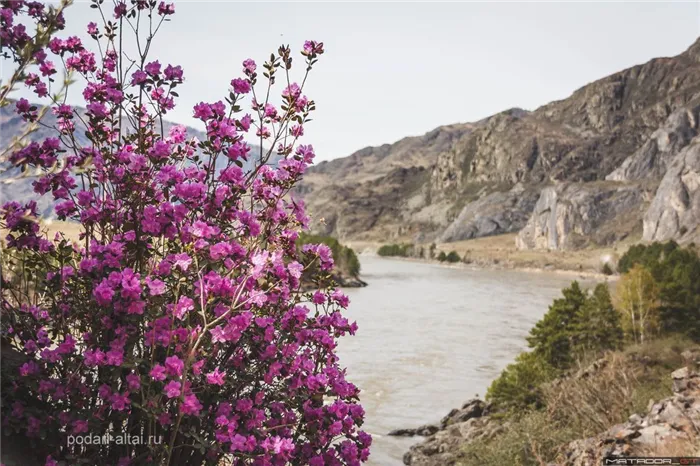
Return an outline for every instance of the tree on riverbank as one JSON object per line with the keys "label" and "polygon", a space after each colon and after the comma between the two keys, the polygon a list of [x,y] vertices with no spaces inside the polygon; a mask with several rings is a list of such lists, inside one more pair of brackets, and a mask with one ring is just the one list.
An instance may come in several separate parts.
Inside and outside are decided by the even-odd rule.
{"label": "tree on riverbank", "polygon": [[527,339],[531,351],[518,356],[513,364],[509,365],[490,386],[487,395],[488,400],[511,412],[543,407],[540,392],[541,385],[564,373],[578,361],[593,357],[603,351],[619,348],[623,339],[619,318],[612,306],[609,292],[606,284],[600,284],[590,293],[585,292],[576,281],[562,291],[562,297],[555,299],[545,316],[533,326]]}
{"label": "tree on riverbank", "polygon": [[616,289],[617,307],[623,315],[623,321],[625,332],[633,342],[644,343],[647,338],[658,329],[659,289],[650,271],[640,264],[636,264],[621,277]]}

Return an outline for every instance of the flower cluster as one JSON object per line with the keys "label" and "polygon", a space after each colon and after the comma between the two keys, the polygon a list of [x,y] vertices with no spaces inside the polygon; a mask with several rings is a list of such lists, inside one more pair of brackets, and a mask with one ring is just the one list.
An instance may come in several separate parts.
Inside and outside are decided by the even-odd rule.
{"label": "flower cluster", "polygon": [[[290,198],[290,191],[314,159],[313,146],[298,144],[314,104],[289,77],[291,62],[287,46],[262,65],[266,81],[258,81],[257,64],[249,58],[223,101],[197,103],[192,112],[206,127],[206,140],[189,137],[181,125],[164,130],[161,117],[175,106],[176,88],[185,79],[182,68],[138,55],[135,61],[118,52],[121,33],[144,23],[142,15],[163,22],[175,12],[172,4],[132,0],[100,15],[104,24],[89,23],[88,32],[101,46],[97,55],[74,38],[53,38],[47,47],[85,80],[86,114],[80,115],[68,105],[57,103],[51,109],[57,117],[56,137],[30,144],[12,154],[12,164],[30,166],[46,173],[33,184],[37,195],[53,197],[58,218],[81,225],[77,242],[60,234],[50,241],[38,228],[36,204],[6,203],[0,212],[0,226],[8,230],[3,268],[2,339],[22,361],[3,375],[3,430],[43,441],[35,446],[48,464],[117,464],[356,465],[368,459],[371,437],[360,430],[364,415],[357,387],[348,381],[335,353],[338,337],[355,333],[357,326],[341,315],[348,298],[326,282],[334,263],[329,248],[320,244],[296,248],[299,231],[308,225],[302,202]],[[87,432],[162,436],[162,444],[122,445],[70,445],[65,436]],[[303,47],[307,75],[323,52],[323,44],[311,41]],[[276,79],[284,74],[280,105],[268,100]],[[36,108],[19,100],[16,112],[31,120]],[[254,134],[270,148],[249,146],[244,136]],[[91,144],[79,146],[75,132],[86,133]],[[277,164],[269,164],[275,147],[282,158]]]}
{"label": "flower cluster", "polygon": [[[52,34],[64,28],[65,24],[63,9],[66,4],[61,4],[58,8],[46,6],[43,2],[39,2],[20,0],[5,0],[0,3],[0,30],[1,56],[14,62],[16,66],[16,72],[10,77],[10,83],[2,88],[3,100],[16,81],[23,81],[27,87],[31,88],[38,97],[46,97],[49,93],[49,87],[57,71],[53,61],[49,60],[46,48],[48,40]],[[27,29],[25,18],[36,26],[36,30],[32,31]],[[31,65],[37,68],[31,72],[27,71]],[[27,113],[20,112],[24,117]]]}

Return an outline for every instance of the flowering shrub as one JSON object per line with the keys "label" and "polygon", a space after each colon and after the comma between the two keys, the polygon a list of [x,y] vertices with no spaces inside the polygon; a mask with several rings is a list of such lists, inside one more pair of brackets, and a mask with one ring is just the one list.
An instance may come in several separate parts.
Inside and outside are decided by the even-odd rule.
{"label": "flowering shrub", "polygon": [[[76,37],[50,39],[46,50],[85,80],[86,115],[55,99],[51,106],[58,119],[56,136],[13,152],[11,163],[39,168],[46,174],[33,183],[37,195],[54,197],[58,219],[79,222],[83,230],[77,243],[59,234],[51,239],[41,233],[34,202],[2,205],[2,227],[8,231],[3,253],[2,341],[21,361],[2,380],[2,429],[34,439],[47,464],[357,465],[367,459],[372,437],[359,430],[365,413],[358,403],[358,389],[348,381],[335,353],[337,338],[357,329],[339,312],[349,301],[341,292],[325,285],[334,261],[327,245],[307,244],[298,252],[294,243],[307,223],[302,204],[288,195],[314,157],[313,147],[298,144],[315,103],[303,94],[307,77],[323,51],[323,44],[308,40],[302,49],[305,71],[299,85],[290,78],[292,54],[285,45],[260,67],[248,58],[223,102],[200,102],[192,111],[206,126],[207,140],[190,139],[181,125],[164,132],[163,115],[174,108],[183,68],[147,58],[155,33],[176,11],[172,4],[143,0],[117,3],[105,12],[101,0],[90,5],[100,12],[100,24],[89,23],[88,34],[100,45],[94,54]],[[69,436],[110,434],[160,440],[133,444],[69,442]],[[5,1],[1,13],[4,22],[29,15],[39,6],[33,2]],[[138,39],[136,54],[121,53],[122,33],[133,30]],[[22,99],[16,102],[17,112],[29,122],[37,117],[35,108]],[[300,276],[313,268],[314,291],[301,292]],[[261,148],[254,151],[243,140],[247,132],[254,132]],[[84,130],[91,143],[81,148],[74,135]],[[278,105],[271,96],[277,80],[283,81]],[[267,164],[274,149],[283,157],[275,166]],[[255,161],[253,170],[242,170],[243,161]],[[14,45],[3,38],[3,52]]]}
{"label": "flowering shrub", "polygon": [[[18,83],[25,83],[39,97],[46,97],[55,81],[57,72],[53,61],[49,60],[45,49],[54,33],[64,28],[65,22],[62,12],[73,0],[62,0],[57,6],[48,7],[38,2],[2,1],[0,13],[0,38],[1,48],[0,57],[15,64],[14,69],[5,82],[0,85],[0,108],[10,104],[9,94]],[[38,109],[24,100],[18,109],[21,115],[26,116],[29,123],[21,134],[14,141],[7,141],[4,136],[3,146],[0,150],[0,175],[12,167],[8,163],[8,155],[31,133],[38,129],[37,121],[43,117],[48,108]],[[30,35],[25,24],[15,20],[23,12],[35,26],[35,31]],[[67,73],[62,84],[56,93],[60,95],[70,78]],[[7,182],[10,178],[5,176],[3,181]],[[34,72],[27,71],[33,66]]]}

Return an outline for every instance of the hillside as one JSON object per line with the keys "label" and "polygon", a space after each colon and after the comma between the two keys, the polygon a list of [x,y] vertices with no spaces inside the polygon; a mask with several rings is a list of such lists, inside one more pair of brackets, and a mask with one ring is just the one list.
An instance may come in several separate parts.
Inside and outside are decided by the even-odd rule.
{"label": "hillside", "polygon": [[477,122],[442,126],[422,136],[402,139],[394,144],[365,148],[349,156],[312,167],[297,192],[304,197],[315,221],[313,230],[348,240],[372,241],[449,242],[485,236],[519,232],[517,243],[519,249],[574,249],[592,245],[605,246],[637,234],[651,240],[674,239],[687,242],[700,240],[700,153],[697,142],[700,107],[700,39],[680,55],[668,58],[657,58],[586,85],[564,100],[552,102],[531,112],[513,108]]}

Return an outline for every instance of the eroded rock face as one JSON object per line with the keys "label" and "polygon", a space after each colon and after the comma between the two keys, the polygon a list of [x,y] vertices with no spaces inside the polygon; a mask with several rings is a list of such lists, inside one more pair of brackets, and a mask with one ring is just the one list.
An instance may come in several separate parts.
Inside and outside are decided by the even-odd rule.
{"label": "eroded rock face", "polygon": [[662,127],[655,131],[643,145],[622,163],[623,164],[606,177],[607,180],[622,181],[642,180],[652,178],[660,178],[665,174],[667,167],[678,153],[689,144],[692,139],[698,135],[698,127],[700,118],[700,105],[696,104],[678,110],[670,115]]}
{"label": "eroded rock face", "polygon": [[700,140],[696,137],[692,143],[677,155],[666,172],[652,202],[644,217],[643,230],[643,239],[649,241],[665,241],[673,239],[682,243],[700,240]]}
{"label": "eroded rock face", "polygon": [[[532,206],[527,201],[511,207],[512,197],[503,195],[520,183],[529,189],[560,183],[598,183],[610,175],[612,180],[659,180],[669,159],[698,131],[698,102],[700,94],[700,40],[676,57],[654,59],[611,75],[582,87],[567,98],[543,106],[531,112],[513,108],[476,122],[441,127],[421,137],[406,138],[393,144],[364,149],[348,157],[325,162],[310,168],[297,192],[308,202],[313,230],[348,239],[389,242],[451,240],[513,231]],[[632,198],[619,193],[632,208],[625,216],[635,215],[640,229],[642,216]],[[465,208],[464,199],[478,199],[481,204]],[[489,212],[482,218],[473,214],[477,206]],[[627,232],[606,231],[605,235],[624,236]],[[498,201],[504,204],[502,212],[492,209]],[[525,241],[526,247],[534,247],[532,242]],[[571,228],[577,231],[578,219]],[[583,225],[578,230],[591,230]]]}
{"label": "eroded rock face", "polygon": [[622,239],[637,229],[649,193],[641,185],[603,182],[596,183],[567,183],[544,188],[525,227],[521,230],[516,239],[518,249],[563,250],[579,248],[591,242],[599,245],[608,244]]}
{"label": "eroded rock face", "polygon": [[539,193],[536,189],[530,188],[526,189],[520,185],[507,192],[498,192],[492,193],[466,205],[457,217],[445,230],[439,237],[438,242],[449,242],[519,231],[525,226],[539,197]]}

